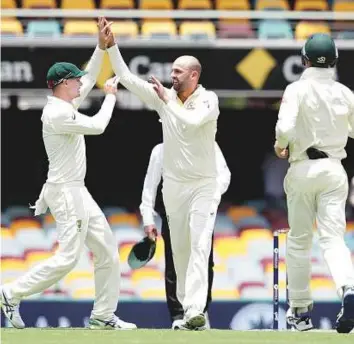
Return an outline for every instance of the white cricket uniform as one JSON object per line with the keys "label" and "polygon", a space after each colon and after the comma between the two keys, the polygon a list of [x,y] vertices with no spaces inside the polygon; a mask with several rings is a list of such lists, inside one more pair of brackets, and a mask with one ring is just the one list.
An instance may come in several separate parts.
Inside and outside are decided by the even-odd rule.
{"label": "white cricket uniform", "polygon": [[215,136],[217,128],[217,119],[219,114],[218,99],[214,92],[208,91],[200,85],[186,101],[182,103],[173,89],[167,90],[169,98],[167,105],[158,97],[152,85],[132,74],[125,63],[116,45],[107,49],[113,69],[122,84],[158,113],[162,121],[164,150],[163,159],[163,198],[170,229],[172,249],[177,278],[177,295],[186,313],[203,312],[207,297],[208,277],[208,262],[211,246],[211,241],[215,218],[221,194],[217,182],[217,175],[215,145]]}
{"label": "white cricket uniform", "polygon": [[[285,178],[284,187],[287,197],[290,230],[287,241],[287,265],[290,303],[290,307],[306,307],[312,303],[310,288],[310,256],[314,224],[317,224],[321,249],[339,294],[342,287],[346,285],[354,285],[354,272],[350,252],[345,243],[343,238],[346,228],[345,205],[348,194],[348,182],[347,175],[340,161],[346,157],[345,147],[349,136],[354,137],[350,129],[354,127],[354,96],[348,88],[334,80],[334,70],[311,67],[306,69],[299,80],[289,85],[285,91],[279,113],[279,117],[276,126],[276,138],[281,148],[289,147],[289,157],[290,167]],[[314,147],[328,154],[329,158],[314,160],[309,160],[305,150],[310,147]]]}
{"label": "white cricket uniform", "polygon": [[[143,221],[144,226],[155,225],[154,216],[156,216],[155,209],[154,211],[157,189],[162,179],[163,165],[163,142],[154,147],[151,153],[142,191],[142,201],[139,208]],[[230,184],[231,174],[220,148],[215,141],[215,147],[217,166],[217,181],[221,195],[226,192]]]}
{"label": "white cricket uniform", "polygon": [[84,135],[98,135],[103,133],[110,120],[116,101],[116,95],[107,94],[100,110],[95,116],[89,117],[78,112],[77,109],[95,84],[101,67],[104,51],[97,47],[86,68],[87,74],[81,78],[82,84],[79,97],[75,99],[72,104],[50,95],[42,113],[43,131],[43,139],[49,162],[49,168],[47,180],[35,205],[35,215],[45,213],[48,207],[56,221],[59,247],[54,256],[36,266],[22,277],[5,287],[12,298],[19,301],[23,297],[41,292],[58,281],[74,268],[79,258],[85,243],[93,253],[94,257],[95,283],[95,299],[92,316],[99,319],[106,320],[111,319],[116,309],[119,295],[120,272],[118,252],[115,238],[103,213],[86,188],[84,181],[86,170],[86,151]]}

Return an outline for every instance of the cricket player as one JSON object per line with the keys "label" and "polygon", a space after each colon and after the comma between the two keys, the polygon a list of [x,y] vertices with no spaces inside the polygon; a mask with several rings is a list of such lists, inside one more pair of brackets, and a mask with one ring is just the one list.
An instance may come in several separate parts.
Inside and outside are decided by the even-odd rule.
{"label": "cricket player", "polygon": [[[157,230],[154,218],[156,213],[154,209],[156,204],[159,213],[162,219],[162,224],[161,233],[164,241],[165,255],[165,288],[168,308],[172,322],[172,330],[183,329],[183,308],[176,296],[176,274],[174,266],[171,246],[170,231],[168,227],[165,210],[162,202],[157,192],[162,177],[163,165],[163,143],[155,146],[152,150],[146,175],[142,195],[142,202],[140,206],[140,210],[143,220],[145,232],[147,235],[153,238],[157,236]],[[216,161],[217,161],[218,183],[221,194],[224,194],[228,188],[230,182],[231,174],[228,168],[224,157],[217,143],[215,143]],[[213,257],[213,248],[211,248],[208,264],[209,268],[208,273],[208,293],[206,305],[204,311],[206,318],[206,327],[210,328],[208,321],[207,310],[212,298],[213,268],[214,264]]]}
{"label": "cricket player", "polygon": [[319,233],[320,246],[339,295],[342,300],[342,308],[337,319],[336,328],[339,333],[348,333],[354,328],[354,271],[350,252],[343,239],[346,227],[345,205],[348,194],[348,177],[340,161],[346,157],[345,147],[349,136],[354,138],[354,132],[349,130],[354,127],[354,96],[350,89],[334,80],[334,70],[338,57],[337,47],[331,37],[325,34],[315,34],[308,39],[302,51],[302,60],[306,68],[300,79],[287,87],[283,96],[276,128],[275,153],[280,158],[289,158],[290,167],[285,178],[284,185],[287,198],[290,231],[287,238],[287,253],[286,260],[288,275],[290,308],[287,313],[287,322],[298,330],[303,331],[312,329],[311,312],[313,305],[310,290],[310,258],[314,223]]}
{"label": "cricket player", "polygon": [[218,99],[215,93],[207,90],[198,83],[201,72],[201,65],[195,57],[189,56],[181,56],[173,63],[171,75],[173,86],[169,91],[155,78],[151,77],[151,84],[132,74],[123,59],[109,27],[107,31],[107,49],[114,72],[119,77],[122,84],[158,113],[162,121],[164,150],[163,157],[163,198],[170,229],[172,249],[177,278],[177,296],[183,307],[185,314],[185,327],[191,330],[205,327],[204,311],[207,299],[208,281],[208,263],[211,247],[211,242],[215,218],[221,195],[220,189],[217,183],[217,173],[215,147],[215,136],[217,129],[217,119],[219,115]]}
{"label": "cricket player", "polygon": [[[84,72],[71,63],[61,62],[54,64],[47,73],[47,84],[54,94],[49,97],[42,114],[43,130],[43,139],[49,162],[48,178],[35,205],[35,215],[45,213],[48,207],[56,221],[57,227],[59,248],[53,257],[37,265],[23,276],[9,284],[3,285],[0,291],[2,308],[5,315],[16,329],[25,327],[19,311],[20,299],[43,291],[61,279],[75,267],[85,245],[93,252],[95,276],[95,300],[89,323],[90,329],[132,329],[137,327],[133,324],[124,322],[115,315],[119,294],[120,274],[118,251],[115,238],[104,215],[86,188],[84,181],[86,169],[85,135],[98,135],[103,133],[109,122],[116,102],[117,80],[108,80],[104,88],[106,96],[99,112],[93,117],[86,116],[77,111],[80,105],[95,84],[105,51],[104,35],[99,33],[99,42]],[[100,18],[98,26],[102,29],[103,22]]]}

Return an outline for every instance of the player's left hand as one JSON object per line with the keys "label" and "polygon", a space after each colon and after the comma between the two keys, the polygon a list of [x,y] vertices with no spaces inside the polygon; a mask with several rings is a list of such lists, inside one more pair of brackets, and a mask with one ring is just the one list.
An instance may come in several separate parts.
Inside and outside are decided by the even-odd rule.
{"label": "player's left hand", "polygon": [[114,22],[109,22],[103,17],[99,17],[97,25],[98,27],[98,44],[100,49],[105,50],[107,47],[107,37],[111,31],[110,28],[110,27],[113,23]]}
{"label": "player's left hand", "polygon": [[159,80],[153,76],[152,75],[149,79],[149,82],[153,84],[153,87],[160,99],[166,103],[169,101],[168,96],[166,90]]}
{"label": "player's left hand", "polygon": [[288,149],[284,148],[280,148],[278,145],[278,143],[276,140],[274,147],[275,154],[276,154],[278,158],[282,159],[286,159],[290,156],[289,155]]}

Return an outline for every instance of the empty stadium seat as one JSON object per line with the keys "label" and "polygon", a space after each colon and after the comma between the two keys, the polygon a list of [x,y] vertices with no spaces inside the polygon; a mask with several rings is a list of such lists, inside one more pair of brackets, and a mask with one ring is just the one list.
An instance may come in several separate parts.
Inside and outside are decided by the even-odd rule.
{"label": "empty stadium seat", "polygon": [[11,258],[23,258],[24,249],[21,243],[19,243],[11,230],[7,229],[1,228],[1,256],[2,258],[6,257]]}
{"label": "empty stadium seat", "polygon": [[101,0],[100,7],[104,9],[132,9],[135,7],[134,2],[134,0]]}
{"label": "empty stadium seat", "polygon": [[132,213],[126,213],[124,214],[113,214],[109,216],[107,220],[111,226],[115,226],[119,225],[124,226],[138,227],[140,224],[140,222],[136,214]]}
{"label": "empty stadium seat", "polygon": [[224,20],[219,20],[218,25],[218,37],[223,38],[255,38],[255,34],[251,23],[248,19],[240,20],[232,20],[222,19]]}
{"label": "empty stadium seat", "polygon": [[236,1],[232,0],[216,0],[216,9],[221,10],[250,10],[250,2],[247,0],[240,0]]}
{"label": "empty stadium seat", "polygon": [[185,21],[181,23],[180,28],[180,36],[183,37],[193,39],[213,39],[216,37],[216,33],[214,24],[212,22],[206,21],[196,22]]}
{"label": "empty stadium seat", "polygon": [[177,30],[176,23],[173,21],[150,21],[148,20],[143,22],[141,29],[141,33],[143,37],[150,38],[172,38],[176,36],[177,34]]}
{"label": "empty stadium seat", "polygon": [[[24,206],[14,205],[16,206],[11,206],[6,209],[4,213],[11,221],[19,217],[31,217],[33,216],[33,212],[28,206]],[[15,19],[14,21],[18,24],[15,25],[20,25],[19,29],[22,33],[23,31],[23,29],[21,23]],[[6,22],[9,20],[5,19],[7,20],[2,20],[2,25],[5,21]],[[11,20],[8,21],[12,21],[13,20]]]}
{"label": "empty stadium seat", "polygon": [[27,28],[27,32],[28,36],[34,37],[37,36],[44,36],[48,37],[59,36],[61,35],[61,31],[59,22],[50,20],[51,21],[33,21],[29,22]]}
{"label": "empty stadium seat", "polygon": [[64,25],[64,29],[63,31],[64,35],[69,36],[88,36],[97,35],[98,31],[98,29],[95,21],[93,20],[82,20],[78,21],[72,20],[67,20]]}
{"label": "empty stadium seat", "polygon": [[322,33],[331,34],[330,28],[329,27],[327,23],[323,22],[313,22],[301,21],[296,25],[295,32],[295,38],[299,40],[305,40],[310,36],[313,34],[318,33]]}
{"label": "empty stadium seat", "polygon": [[42,229],[28,228],[30,229],[18,229],[16,232],[16,239],[25,249],[26,250],[38,250],[49,251],[53,248],[50,242],[47,238],[45,234]]}
{"label": "empty stadium seat", "polygon": [[257,10],[288,10],[290,9],[289,4],[287,0],[257,0],[255,8]]}
{"label": "empty stadium seat", "polygon": [[242,218],[255,216],[257,215],[257,211],[253,207],[243,206],[231,206],[227,211],[227,215],[236,223]]}
{"label": "empty stadium seat", "polygon": [[[139,32],[138,24],[135,22],[131,20],[126,20],[128,21],[121,20],[123,21],[116,21],[112,23],[111,29],[114,35],[115,36],[119,39],[126,39],[135,38],[138,36]],[[112,213],[109,215],[106,214],[107,217],[114,216],[116,216]],[[120,213],[115,213],[116,215]],[[125,213],[121,213],[119,214],[123,214]]]}
{"label": "empty stadium seat", "polygon": [[19,218],[17,219],[12,221],[10,227],[11,231],[14,233],[15,233],[20,230],[30,229],[34,229],[37,230],[41,229],[41,225],[39,221],[33,218]]}
{"label": "empty stadium seat", "polygon": [[56,8],[57,6],[56,1],[54,0],[22,0],[22,8]]}
{"label": "empty stadium seat", "polygon": [[81,0],[77,1],[69,0],[62,0],[61,5],[62,9],[85,9],[83,10],[90,9],[95,9],[95,1],[93,0]]}
{"label": "empty stadium seat", "polygon": [[[112,215],[115,214],[117,214],[128,213],[127,209],[123,208],[125,207],[109,206],[107,206],[102,209],[102,210],[105,215],[107,218]],[[121,21],[114,21],[112,25],[113,27],[116,23],[124,25],[124,23],[128,25],[130,25],[130,21],[127,21],[123,20]],[[134,21],[133,23],[135,23]]]}
{"label": "empty stadium seat", "polygon": [[258,38],[263,39],[293,39],[293,34],[291,26],[289,22],[285,20],[263,20],[259,23],[258,34]]}
{"label": "empty stadium seat", "polygon": [[245,242],[234,236],[227,236],[223,237],[219,237],[214,239],[214,253],[222,260],[226,260],[230,258],[231,257],[241,255],[246,255],[247,253],[247,246]]}
{"label": "empty stadium seat", "polygon": [[294,10],[297,11],[303,11],[307,10],[316,11],[325,11],[329,9],[327,0],[297,0],[295,3]]}
{"label": "empty stadium seat", "polygon": [[210,0],[192,0],[194,1],[188,0],[179,0],[178,3],[178,9],[212,9],[212,4]]}
{"label": "empty stadium seat", "polygon": [[12,9],[17,7],[16,1],[14,0],[1,0],[1,8],[6,9]]}
{"label": "empty stadium seat", "polygon": [[173,5],[172,0],[140,0],[140,9],[151,9],[149,10],[158,9],[171,10],[173,9]]}
{"label": "empty stadium seat", "polygon": [[258,215],[254,216],[249,216],[240,218],[235,224],[235,228],[236,227],[238,232],[247,229],[265,228],[269,228],[271,227],[269,222],[266,218],[261,215]]}
{"label": "empty stadium seat", "polygon": [[344,1],[340,0],[342,1],[335,1],[333,4],[332,10],[335,11],[348,11],[346,12],[354,11],[354,2],[352,1]]}

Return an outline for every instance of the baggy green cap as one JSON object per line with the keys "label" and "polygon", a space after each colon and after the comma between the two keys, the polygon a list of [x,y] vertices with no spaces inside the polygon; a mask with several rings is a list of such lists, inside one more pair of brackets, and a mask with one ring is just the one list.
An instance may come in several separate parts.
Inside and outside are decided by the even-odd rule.
{"label": "baggy green cap", "polygon": [[56,63],[50,67],[47,73],[47,82],[48,88],[52,88],[57,85],[61,83],[62,81],[66,79],[77,78],[81,77],[86,74],[88,73],[85,71],[80,70],[77,66],[71,63],[65,62],[59,62],[57,63]]}
{"label": "baggy green cap", "polygon": [[313,67],[318,67],[323,68],[334,67],[337,61],[338,57],[338,51],[336,47],[335,43],[331,36],[327,34],[317,33],[309,37],[304,46],[302,50],[302,55],[303,59],[310,61]]}

